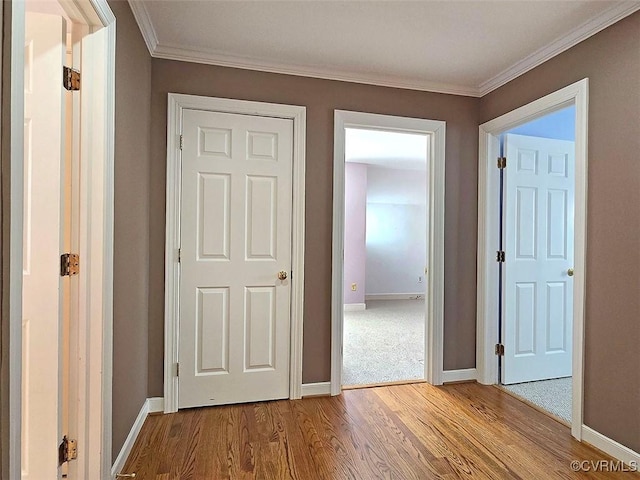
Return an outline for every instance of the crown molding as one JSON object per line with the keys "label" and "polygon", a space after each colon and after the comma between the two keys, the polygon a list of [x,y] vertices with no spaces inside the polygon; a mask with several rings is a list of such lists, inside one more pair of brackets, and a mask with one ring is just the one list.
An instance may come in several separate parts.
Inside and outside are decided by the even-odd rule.
{"label": "crown molding", "polygon": [[152,54],[154,58],[182,61],[273,73],[365,84],[395,88],[435,92],[440,93],[475,97],[479,96],[476,88],[460,85],[456,85],[425,81],[413,78],[406,78],[397,76],[365,73],[358,73],[323,67],[295,65],[262,60],[252,57],[242,57],[214,51],[204,51],[177,45],[158,44]]}
{"label": "crown molding", "polygon": [[132,12],[141,32],[150,54],[153,56],[158,46],[158,40],[156,32],[154,28],[148,11],[145,2],[140,0],[128,0]]}
{"label": "crown molding", "polygon": [[482,83],[478,86],[479,96],[483,96],[558,55],[640,9],[640,1],[625,1],[616,4],[558,38],[509,67],[498,74]]}
{"label": "crown molding", "polygon": [[155,58],[221,66],[249,70],[381,86],[387,87],[475,97],[481,97],[487,94],[563,52],[640,9],[640,1],[629,0],[617,3],[604,11],[512,65],[495,76],[477,86],[461,85],[432,82],[425,80],[390,75],[353,72],[319,66],[303,66],[267,61],[257,58],[231,55],[215,51],[197,49],[181,45],[160,44],[144,0],[128,0],[151,56]]}

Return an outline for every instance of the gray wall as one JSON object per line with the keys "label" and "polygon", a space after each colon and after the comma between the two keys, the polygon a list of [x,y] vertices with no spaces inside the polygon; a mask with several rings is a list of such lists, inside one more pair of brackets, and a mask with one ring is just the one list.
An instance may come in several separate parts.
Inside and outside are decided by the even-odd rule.
{"label": "gray wall", "polygon": [[[477,125],[588,75],[590,79],[588,244],[586,320],[585,397],[585,421],[590,427],[639,452],[640,448],[640,324],[640,244],[640,161],[640,13],[631,16],[479,100],[471,98],[412,91],[150,59],[126,2],[110,2],[118,21],[116,132],[116,277],[115,282],[113,452],[118,452],[145,398],[162,394],[164,229],[166,94],[172,92],[307,105],[307,236],[304,367],[304,382],[329,380],[330,358],[330,287],[333,114],[334,108],[447,120],[445,307],[445,369],[474,367],[477,164]],[[4,288],[2,296],[2,356],[0,394],[2,425],[8,425],[7,326],[8,298]],[[2,168],[3,282],[7,277],[8,171]],[[8,108],[3,108],[3,168],[7,160]],[[6,471],[8,430],[2,429],[2,472]],[[3,49],[7,66],[10,29],[5,29]],[[2,91],[7,92],[8,83],[4,78]]]}
{"label": "gray wall", "polygon": [[307,107],[306,154],[306,235],[303,382],[328,381],[330,377],[332,197],[333,127],[334,109],[340,109],[447,121],[446,160],[445,271],[445,369],[473,368],[475,361],[475,294],[477,206],[477,110],[479,101],[475,98],[398,89],[157,59],[152,60],[151,149],[149,287],[151,292],[149,306],[149,395],[162,395],[163,375],[163,317],[165,218],[166,141],[167,96],[169,92],[299,105]]}
{"label": "gray wall", "polygon": [[482,98],[480,102],[481,122],[487,121],[585,77],[589,79],[587,255],[585,329],[585,375],[584,418],[586,425],[636,451],[640,450],[640,156],[640,11],[603,31]]}
{"label": "gray wall", "polygon": [[[150,139],[150,108],[151,58],[126,1],[111,1],[110,6],[116,16],[116,71],[115,154],[114,283],[113,430],[112,459],[116,457],[122,446],[140,409],[148,395],[147,345],[148,333],[148,255]],[[162,369],[161,360],[158,367]]]}

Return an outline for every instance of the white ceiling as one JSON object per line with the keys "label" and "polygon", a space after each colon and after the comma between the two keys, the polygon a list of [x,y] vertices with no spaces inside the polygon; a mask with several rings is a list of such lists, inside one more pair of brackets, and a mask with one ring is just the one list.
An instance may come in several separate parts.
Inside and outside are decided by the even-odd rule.
{"label": "white ceiling", "polygon": [[474,96],[483,95],[639,9],[640,1],[544,0],[528,1],[403,1],[399,0],[321,1],[317,0],[271,1],[128,0],[153,57],[174,59],[283,73]]}
{"label": "white ceiling", "polygon": [[426,170],[427,142],[427,135],[393,132],[368,129],[345,128],[345,161],[387,168],[406,170]]}

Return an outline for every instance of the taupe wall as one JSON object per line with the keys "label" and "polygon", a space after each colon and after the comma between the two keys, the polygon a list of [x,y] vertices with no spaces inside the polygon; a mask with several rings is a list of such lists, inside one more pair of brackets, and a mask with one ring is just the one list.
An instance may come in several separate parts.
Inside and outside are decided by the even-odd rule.
{"label": "taupe wall", "polygon": [[587,270],[585,341],[585,372],[584,419],[588,426],[636,451],[640,451],[640,13],[636,13],[482,98],[480,102],[481,122],[487,121],[585,77],[589,77],[589,100]]}
{"label": "taupe wall", "polygon": [[115,155],[114,284],[113,427],[112,460],[116,457],[122,446],[140,409],[148,395],[147,345],[148,333],[148,233],[149,203],[151,58],[126,1],[111,1],[110,6],[117,18],[116,63]]}
{"label": "taupe wall", "polygon": [[330,345],[333,125],[334,109],[340,109],[441,120],[447,121],[446,163],[445,354],[445,369],[472,368],[475,364],[475,296],[477,201],[477,117],[478,99],[465,97],[396,89],[155,59],[152,63],[152,108],[150,204],[149,297],[149,396],[161,395],[163,382],[163,314],[164,268],[167,93],[171,92],[299,105],[307,107],[306,190],[306,220],[305,297],[303,382],[329,381],[330,376]]}

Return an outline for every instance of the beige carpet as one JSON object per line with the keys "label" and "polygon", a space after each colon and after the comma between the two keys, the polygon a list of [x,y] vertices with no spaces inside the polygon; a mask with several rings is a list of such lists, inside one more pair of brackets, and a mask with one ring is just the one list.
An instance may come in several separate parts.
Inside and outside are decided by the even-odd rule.
{"label": "beige carpet", "polygon": [[571,420],[572,396],[572,377],[547,380],[508,385],[503,385],[504,388],[545,410],[559,417],[570,424]]}
{"label": "beige carpet", "polygon": [[363,311],[350,311],[344,313],[343,364],[343,385],[361,385],[424,379],[424,339],[425,307],[424,300],[395,300],[387,301],[377,300],[367,302],[367,309]]}

